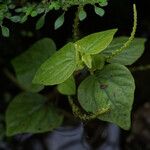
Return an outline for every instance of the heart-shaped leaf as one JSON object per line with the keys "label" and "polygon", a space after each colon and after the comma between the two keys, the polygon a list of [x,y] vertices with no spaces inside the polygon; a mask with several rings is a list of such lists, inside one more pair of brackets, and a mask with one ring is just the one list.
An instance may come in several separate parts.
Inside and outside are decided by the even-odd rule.
{"label": "heart-shaped leaf", "polygon": [[118,64],[109,64],[102,70],[97,72],[96,75],[96,77],[99,83],[99,87],[101,91],[101,95],[100,100],[103,101],[109,101],[111,105],[110,106],[110,111],[100,116],[99,119],[106,121],[112,122],[118,125],[124,129],[129,129],[131,123],[130,116],[133,102],[134,98],[134,94],[135,86],[134,80],[130,72],[125,66]]}
{"label": "heart-shaped leaf", "polygon": [[61,124],[63,120],[63,116],[56,111],[56,108],[52,105],[48,105],[47,101],[48,102],[46,98],[41,95],[34,93],[21,93],[21,94],[15,97],[9,105],[6,114],[6,119],[7,131],[7,135],[10,136],[21,133],[40,133],[44,132],[51,131],[55,128],[59,127]]}

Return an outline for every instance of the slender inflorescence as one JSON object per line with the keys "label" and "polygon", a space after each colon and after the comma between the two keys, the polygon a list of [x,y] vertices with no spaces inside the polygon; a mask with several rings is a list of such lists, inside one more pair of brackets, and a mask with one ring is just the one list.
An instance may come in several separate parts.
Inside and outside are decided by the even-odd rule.
{"label": "slender inflorescence", "polygon": [[80,120],[85,121],[91,120],[97,118],[101,115],[109,111],[109,105],[107,108],[103,108],[98,110],[94,113],[86,114],[88,113],[83,113],[83,111],[74,103],[72,98],[70,97],[68,97],[68,99],[69,103],[72,108],[73,113],[75,117],[79,118]]}
{"label": "slender inflorescence", "polygon": [[134,3],[133,7],[134,17],[134,23],[133,28],[131,34],[131,35],[126,43],[124,43],[124,45],[120,48],[116,50],[114,52],[113,51],[111,55],[106,58],[107,60],[108,61],[114,57],[115,56],[119,54],[129,46],[134,38],[136,32],[137,26],[137,13],[136,6]]}

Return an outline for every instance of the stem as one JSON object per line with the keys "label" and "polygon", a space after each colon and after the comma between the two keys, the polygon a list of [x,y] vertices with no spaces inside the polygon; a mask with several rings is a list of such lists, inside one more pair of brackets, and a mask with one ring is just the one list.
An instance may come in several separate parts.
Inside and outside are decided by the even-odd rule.
{"label": "stem", "polygon": [[79,36],[79,13],[81,9],[81,5],[80,7],[79,5],[75,15],[73,27],[73,40],[76,41],[78,40]]}
{"label": "stem", "polygon": [[23,91],[27,91],[26,90],[23,86],[21,86],[16,78],[6,69],[3,70],[3,71],[6,76],[19,88]]}

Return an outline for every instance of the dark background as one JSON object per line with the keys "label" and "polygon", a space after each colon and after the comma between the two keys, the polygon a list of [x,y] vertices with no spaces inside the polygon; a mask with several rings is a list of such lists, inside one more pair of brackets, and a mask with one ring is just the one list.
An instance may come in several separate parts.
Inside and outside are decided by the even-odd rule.
{"label": "dark background", "polygon": [[[5,23],[9,28],[11,34],[9,38],[0,37],[0,112],[4,112],[7,105],[6,100],[16,95],[19,91],[17,87],[8,79],[4,73],[4,70],[7,69],[13,72],[12,67],[10,63],[11,59],[18,55],[24,51],[33,43],[39,39],[43,37],[50,37],[56,42],[57,48],[59,48],[64,45],[67,41],[71,40],[72,34],[72,25],[75,11],[77,7],[73,7],[66,13],[65,22],[63,26],[59,29],[55,31],[53,27],[54,22],[58,16],[62,13],[61,11],[51,12],[47,15],[45,27],[38,31],[35,30],[35,24],[38,18],[31,18],[24,24],[15,24],[6,20]],[[150,91],[150,70],[133,73],[136,81],[136,89],[135,98],[132,115],[132,127],[130,131],[125,131],[121,130],[121,148],[127,150],[150,150]],[[88,16],[86,20],[80,23],[80,32],[81,36],[89,34],[95,32],[112,28],[118,28],[119,30],[116,36],[124,35],[129,36],[131,32],[133,23],[133,19],[132,2],[134,1],[128,0],[111,0],[108,5],[105,9],[106,13],[104,17],[100,17],[95,14],[92,6],[86,6],[86,10],[88,14]],[[138,13],[138,27],[136,35],[138,37],[144,37],[148,39],[145,45],[145,51],[143,55],[133,66],[146,65],[150,64],[150,0],[136,0],[137,7]],[[24,147],[31,144],[32,140],[39,139],[41,140],[44,136],[43,134],[34,136],[26,141],[22,143],[14,139],[5,140],[12,148],[17,149],[20,145]],[[96,121],[88,123],[90,124],[86,126],[87,135],[89,135],[89,142],[94,135],[93,129],[97,130],[98,126],[105,128],[106,124]],[[97,139],[93,142],[93,146],[99,145],[103,139],[101,139],[102,130]],[[29,36],[29,34],[33,36]]]}

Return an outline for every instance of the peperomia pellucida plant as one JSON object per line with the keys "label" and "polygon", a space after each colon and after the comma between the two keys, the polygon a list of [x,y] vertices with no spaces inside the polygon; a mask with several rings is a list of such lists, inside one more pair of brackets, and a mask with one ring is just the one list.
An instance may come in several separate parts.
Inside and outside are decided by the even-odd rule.
{"label": "peperomia pellucida plant", "polygon": [[[55,103],[50,100],[53,98],[52,94],[49,98],[39,93],[44,89],[44,86],[53,86],[60,94],[65,95],[72,109],[75,118],[77,118],[82,121],[86,121],[94,119],[98,119],[114,123],[126,130],[130,129],[131,121],[130,117],[134,96],[135,84],[131,73],[126,66],[133,64],[143,53],[145,40],[144,38],[134,38],[137,24],[137,17],[136,4],[133,5],[134,15],[134,23],[132,32],[130,37],[114,37],[114,36],[118,29],[112,29],[100,32],[94,33],[80,39],[78,26],[80,21],[83,21],[87,16],[84,6],[87,4],[93,5],[95,13],[101,16],[105,15],[102,7],[107,5],[107,0],[67,0],[47,1],[45,0],[38,4],[33,3],[21,8],[16,7],[9,1],[5,6],[13,7],[17,13],[21,15],[12,16],[10,13],[8,19],[17,22],[23,23],[30,15],[33,17],[42,14],[36,24],[36,28],[39,29],[43,27],[45,21],[45,17],[48,12],[53,9],[55,10],[62,9],[63,11],[62,15],[55,21],[54,28],[57,29],[63,24],[65,17],[65,12],[71,7],[75,5],[78,6],[74,21],[73,30],[73,40],[65,45],[58,51],[53,40],[49,38],[45,38],[38,41],[34,44],[24,53],[12,60],[12,63],[16,73],[18,84],[23,91],[11,101],[6,112],[7,135],[10,136],[20,133],[40,133],[50,131],[58,127],[62,124],[64,116],[60,109]],[[0,20],[1,22],[2,34],[7,37],[9,32],[8,28],[3,25],[3,16]]]}

